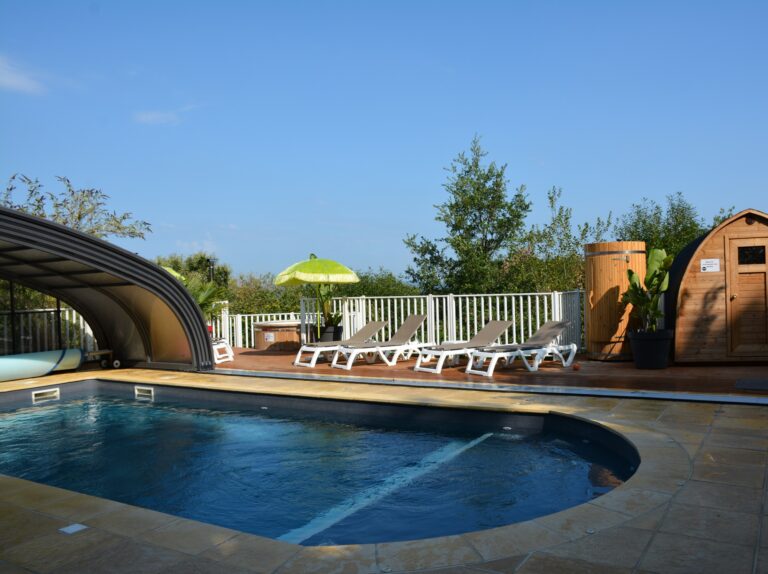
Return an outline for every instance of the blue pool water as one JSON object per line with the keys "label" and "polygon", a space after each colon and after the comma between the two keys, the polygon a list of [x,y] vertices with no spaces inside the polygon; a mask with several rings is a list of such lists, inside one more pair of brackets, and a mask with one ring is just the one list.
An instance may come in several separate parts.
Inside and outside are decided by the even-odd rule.
{"label": "blue pool water", "polygon": [[526,436],[493,428],[486,431],[425,432],[342,423],[316,417],[286,416],[268,410],[231,410],[145,403],[117,398],[94,397],[55,405],[26,408],[0,414],[0,473],[6,474],[256,534],[308,545],[362,543],[412,539],[452,534],[498,526],[536,517],[585,502],[617,486],[627,475],[627,465],[608,450],[581,439],[545,432]]}

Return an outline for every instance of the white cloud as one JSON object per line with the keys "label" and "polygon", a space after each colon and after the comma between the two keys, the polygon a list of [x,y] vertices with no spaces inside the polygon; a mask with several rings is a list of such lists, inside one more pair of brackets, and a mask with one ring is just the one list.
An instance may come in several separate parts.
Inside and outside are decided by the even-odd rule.
{"label": "white cloud", "polygon": [[0,55],[0,89],[10,91],[32,94],[40,94],[45,91],[45,87],[28,73],[20,69],[9,61],[5,56]]}
{"label": "white cloud", "polygon": [[135,122],[148,125],[175,125],[181,123],[184,114],[197,108],[198,106],[192,105],[188,105],[174,110],[147,110],[134,112],[133,117]]}

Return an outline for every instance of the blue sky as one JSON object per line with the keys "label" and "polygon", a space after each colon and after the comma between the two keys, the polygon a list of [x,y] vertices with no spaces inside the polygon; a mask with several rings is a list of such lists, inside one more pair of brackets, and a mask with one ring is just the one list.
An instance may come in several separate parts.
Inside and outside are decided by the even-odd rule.
{"label": "blue sky", "polygon": [[111,196],[113,207],[152,222],[153,232],[146,241],[119,241],[122,245],[147,257],[207,248],[239,272],[277,272],[312,251],[359,268],[382,266],[400,273],[411,260],[401,240],[408,233],[439,235],[432,205],[444,201],[444,168],[479,133],[491,159],[507,165],[511,188],[525,183],[535,206],[529,222],[544,221],[546,189],[559,185],[578,222],[625,211],[644,195],[662,202],[667,195],[681,190],[708,220],[722,206],[768,210],[768,2],[552,2],[548,1],[212,2],[59,2],[0,0],[0,177],[22,172],[56,189],[55,175],[66,175],[79,187],[99,187]]}

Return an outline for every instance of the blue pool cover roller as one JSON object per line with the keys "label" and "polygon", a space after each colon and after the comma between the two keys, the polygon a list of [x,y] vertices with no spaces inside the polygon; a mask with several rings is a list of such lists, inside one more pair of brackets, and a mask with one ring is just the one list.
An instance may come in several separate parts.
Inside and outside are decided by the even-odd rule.
{"label": "blue pool cover roller", "polygon": [[83,361],[84,355],[82,349],[64,349],[59,350],[12,355],[0,357],[0,381],[6,381],[43,376],[58,371],[77,369]]}

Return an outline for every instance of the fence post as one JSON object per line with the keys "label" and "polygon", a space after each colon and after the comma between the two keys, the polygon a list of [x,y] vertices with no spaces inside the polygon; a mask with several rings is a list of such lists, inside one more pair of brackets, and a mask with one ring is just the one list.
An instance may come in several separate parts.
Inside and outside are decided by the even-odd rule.
{"label": "fence post", "polygon": [[446,298],[446,320],[447,324],[446,333],[446,339],[450,341],[457,341],[456,326],[456,319],[455,298],[453,294],[450,292]]}
{"label": "fence post", "polygon": [[562,311],[561,304],[560,293],[554,290],[551,294],[552,320],[554,321],[558,321],[562,320]]}
{"label": "fence post", "polygon": [[428,294],[427,297],[427,341],[422,342],[428,343],[435,342],[435,321],[434,298],[433,294]]}
{"label": "fence post", "polygon": [[234,317],[234,341],[233,346],[238,347],[243,347],[243,318],[241,314],[235,314]]}
{"label": "fence post", "polygon": [[367,313],[366,296],[361,296],[357,298],[358,304],[358,308],[359,326],[361,327],[369,322],[368,321]]}
{"label": "fence post", "polygon": [[230,323],[229,318],[229,314],[228,301],[223,301],[220,314],[219,333],[215,333],[216,338],[225,338],[229,341],[230,340],[229,325]]}

